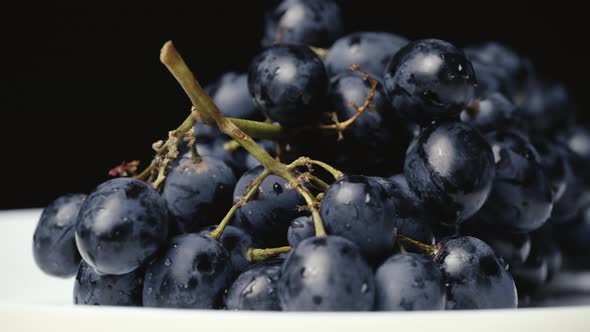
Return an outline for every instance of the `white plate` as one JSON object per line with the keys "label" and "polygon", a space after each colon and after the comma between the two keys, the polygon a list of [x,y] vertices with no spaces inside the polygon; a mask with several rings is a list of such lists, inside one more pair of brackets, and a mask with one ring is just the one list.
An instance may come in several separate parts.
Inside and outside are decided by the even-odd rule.
{"label": "white plate", "polygon": [[400,331],[409,332],[426,331],[479,332],[492,331],[497,332],[590,331],[590,306],[507,310],[489,310],[445,312],[379,313],[281,313],[180,310],[76,306],[72,305],[73,279],[59,279],[46,276],[36,267],[32,257],[32,235],[41,210],[22,210],[16,211],[0,212],[0,332],[19,331],[74,331],[78,332],[151,331],[208,331],[271,332],[288,331],[357,332]]}

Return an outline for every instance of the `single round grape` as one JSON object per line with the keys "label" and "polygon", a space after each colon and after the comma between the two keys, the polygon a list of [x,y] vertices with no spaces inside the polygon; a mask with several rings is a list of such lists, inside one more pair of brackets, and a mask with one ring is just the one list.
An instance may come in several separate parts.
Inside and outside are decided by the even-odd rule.
{"label": "single round grape", "polygon": [[277,41],[283,43],[304,44],[319,47],[327,47],[342,34],[342,21],[340,9],[337,1],[329,0],[315,1],[317,0],[282,0],[271,12],[266,15],[264,34],[262,44],[265,48],[272,45]]}
{"label": "single round grape", "polygon": [[[269,175],[262,183],[255,194],[254,197],[236,211],[234,226],[242,228],[251,234],[258,245],[268,247],[282,246],[287,244],[287,233],[290,221],[300,216],[298,206],[305,205],[302,197],[294,190],[289,188],[287,180],[275,175]],[[260,166],[246,172],[239,180],[234,190],[234,201],[245,195],[251,182],[262,172],[264,167]]]}
{"label": "single round grape", "polygon": [[357,175],[350,175],[342,178],[333,183],[326,192],[322,201],[320,213],[328,234],[344,237],[356,244],[368,260],[377,261],[392,253],[396,235],[395,220],[396,209],[384,188],[373,178]]}
{"label": "single round grape", "polygon": [[214,158],[204,157],[201,161],[195,163],[189,158],[184,158],[170,170],[166,178],[162,195],[172,219],[174,232],[179,233],[198,232],[203,227],[220,222],[232,204],[232,195],[236,180],[232,170],[223,162]]}
{"label": "single round grape", "polygon": [[467,236],[465,237],[455,237],[444,240],[437,245],[437,252],[434,259],[441,270],[447,291],[447,301],[446,308],[452,310],[469,309],[516,308],[518,303],[517,291],[512,277],[489,246],[477,238]]}
{"label": "single round grape", "polygon": [[137,269],[126,274],[118,275],[99,275],[86,262],[82,261],[79,266],[74,285],[74,304],[113,306],[142,306],[142,294],[144,273],[143,269]]}
{"label": "single round grape", "polygon": [[324,61],[329,76],[334,76],[344,73],[350,73],[352,64],[360,66],[364,70],[380,78],[382,77],[386,67],[392,56],[396,54],[400,48],[404,46],[408,43],[407,39],[390,33],[382,32],[357,32],[339,38],[330,48]]}
{"label": "single round grape", "polygon": [[357,246],[348,240],[338,236],[327,236],[304,239],[291,253],[283,264],[281,278],[279,282],[279,297],[283,310],[288,311],[367,311],[373,309],[375,298],[375,284],[372,270],[364,260]]}
{"label": "single round grape", "polygon": [[77,247],[83,259],[99,274],[112,274],[116,275],[129,273],[150,260],[164,244],[168,234],[168,213],[165,202],[158,192],[144,182],[129,178],[116,178],[103,183],[92,192],[81,206],[76,225],[75,235]]}
{"label": "single round grape", "polygon": [[384,76],[385,89],[389,96],[395,110],[404,118],[409,121],[421,124],[426,124],[436,120],[455,119],[474,96],[474,87],[476,83],[476,79],[472,65],[461,50],[446,42],[434,39],[426,39],[412,42],[400,49],[388,64]]}
{"label": "single round grape", "polygon": [[315,231],[314,224],[311,218],[307,216],[302,216],[292,220],[288,229],[288,240],[290,247],[295,248],[303,240],[315,236]]}
{"label": "single round grape", "polygon": [[230,254],[220,243],[206,236],[192,233],[180,235],[173,238],[162,256],[147,266],[144,282],[143,293],[144,306],[149,307],[212,309],[220,306],[223,293],[231,284],[233,272]]}
{"label": "single round grape", "polygon": [[492,190],[487,200],[483,206],[473,218],[493,229],[499,229],[505,232],[521,233],[534,231],[539,228],[548,220],[553,206],[551,186],[539,163],[539,157],[537,151],[527,140],[517,133],[506,131],[497,131],[487,134],[486,138],[493,148],[496,165],[496,176],[493,182]]}
{"label": "single round grape", "polygon": [[306,46],[302,45],[275,45],[265,50],[255,57],[249,69],[248,80],[249,91],[257,107],[266,114],[268,118],[286,127],[292,127],[304,125],[310,125],[318,121],[323,111],[322,106],[327,91],[328,83],[327,75],[321,59]]}
{"label": "single round grape", "polygon": [[280,311],[281,309],[278,293],[278,285],[281,274],[281,266],[276,264],[262,264],[254,267],[241,274],[233,283],[229,289],[225,297],[225,304],[228,310],[255,310]]}
{"label": "single round grape", "polygon": [[53,276],[66,278],[75,275],[79,265],[81,258],[75,243],[75,227],[79,210],[86,197],[84,194],[68,194],[60,197],[54,201],[44,209],[35,230],[33,237],[33,255],[36,263],[39,268],[46,273]]}
{"label": "single round grape", "polygon": [[431,227],[427,222],[422,203],[418,197],[411,191],[403,174],[399,174],[388,178],[373,177],[385,189],[396,208],[395,227],[398,235],[402,235],[423,243],[432,244],[434,239]]}
{"label": "single round grape", "polygon": [[455,224],[463,222],[477,212],[486,200],[491,189],[495,174],[494,157],[491,147],[476,129],[461,123],[443,123],[431,125],[423,129],[419,136],[415,138],[408,148],[404,168],[404,172],[409,186],[424,203],[424,208],[438,223],[449,224]]}
{"label": "single round grape", "polygon": [[[255,247],[255,245],[252,236],[240,228],[229,225],[227,225],[219,239],[219,241],[224,248],[229,252],[235,275],[241,273],[250,267],[250,263],[247,258],[248,249]],[[211,232],[217,228],[217,225],[213,225],[207,227],[199,233],[202,235],[207,237]]]}
{"label": "single round grape", "polygon": [[377,270],[375,274],[376,294],[376,310],[381,311],[401,311],[424,310],[445,310],[446,292],[441,273],[437,266],[432,259],[413,253],[404,253],[392,256],[385,261]]}

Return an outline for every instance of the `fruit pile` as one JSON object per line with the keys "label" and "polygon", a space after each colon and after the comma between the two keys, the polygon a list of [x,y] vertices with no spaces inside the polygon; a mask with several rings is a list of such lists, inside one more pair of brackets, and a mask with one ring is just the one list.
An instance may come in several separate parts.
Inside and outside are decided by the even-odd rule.
{"label": "fruit pile", "polygon": [[155,158],[139,173],[137,161],[120,164],[109,173],[114,176],[87,195],[71,194],[60,197],[44,210],[33,238],[34,258],[40,268],[51,276],[70,277],[75,275],[74,302],[79,304],[246,310],[324,311],[415,310],[515,308],[536,294],[565,266],[587,268],[590,238],[590,131],[574,125],[572,104],[563,85],[539,80],[530,62],[505,46],[492,42],[462,49],[437,38],[411,41],[387,32],[360,32],[342,36],[342,21],[337,0],[283,0],[267,16],[262,52],[253,59],[247,73],[229,73],[203,89],[171,42],[165,44],[159,57],[192,101],[191,113],[178,128],[169,132],[167,139],[153,144]]}

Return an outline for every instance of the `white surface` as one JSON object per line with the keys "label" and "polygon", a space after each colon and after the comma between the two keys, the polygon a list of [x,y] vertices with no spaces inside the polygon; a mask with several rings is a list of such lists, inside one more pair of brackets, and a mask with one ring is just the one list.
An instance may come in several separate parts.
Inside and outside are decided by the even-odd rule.
{"label": "white surface", "polygon": [[23,210],[19,211],[0,212],[0,332],[21,331],[74,331],[79,332],[148,331],[210,331],[271,332],[288,331],[307,332],[314,331],[331,332],[426,331],[479,332],[492,331],[497,332],[590,331],[590,306],[581,307],[447,312],[379,313],[276,313],[147,309],[143,308],[112,308],[72,306],[73,279],[66,280],[49,277],[38,270],[32,257],[32,235],[41,210]]}

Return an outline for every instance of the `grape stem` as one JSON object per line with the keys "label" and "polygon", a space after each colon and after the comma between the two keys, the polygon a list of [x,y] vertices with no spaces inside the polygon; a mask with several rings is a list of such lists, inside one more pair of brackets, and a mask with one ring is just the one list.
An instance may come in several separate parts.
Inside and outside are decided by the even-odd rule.
{"label": "grape stem", "polygon": [[432,257],[434,257],[438,251],[436,246],[434,245],[428,245],[415,240],[400,234],[398,234],[396,238],[409,246],[401,244],[399,245],[405,249],[403,250],[408,250],[408,246],[415,249],[417,251]]}
{"label": "grape stem", "polygon": [[304,198],[313,218],[316,236],[325,236],[326,234],[322,220],[318,210],[318,203],[313,195],[310,191],[297,181],[297,175],[284,164],[276,160],[271,156],[249,136],[221,113],[210,97],[207,95],[192,73],[179,53],[174,47],[170,40],[164,44],[160,54],[160,60],[168,69],[184,90],[193,104],[193,114],[196,119],[206,124],[215,126],[224,133],[236,141],[246,150],[251,154],[267,169],[273,174],[282,177],[287,180],[298,193]]}
{"label": "grape stem", "polygon": [[321,167],[332,175],[336,180],[344,176],[344,173],[328,164],[321,161],[311,159],[307,157],[300,157],[287,166],[290,169],[294,169],[301,166],[305,166],[311,169],[311,166],[314,165]]}
{"label": "grape stem", "polygon": [[239,208],[246,204],[255,194],[258,190],[259,187],[267,176],[270,175],[270,171],[268,169],[264,169],[250,184],[244,196],[239,198],[236,202],[226,214],[223,219],[215,229],[208,235],[214,239],[218,241],[226,227],[237,210]]}
{"label": "grape stem", "polygon": [[289,246],[283,246],[285,247],[270,248],[262,249],[252,248],[248,249],[247,254],[247,260],[252,263],[260,262],[265,260],[268,258],[284,253],[287,253],[293,249]]}
{"label": "grape stem", "polygon": [[325,60],[327,56],[328,52],[328,49],[317,47],[309,46],[309,47],[320,59]]}
{"label": "grape stem", "polygon": [[372,101],[373,101],[378,84],[377,80],[370,77],[369,73],[363,70],[357,65],[353,64],[351,67],[352,70],[357,71],[363,74],[363,79],[370,81],[370,89],[368,94],[363,104],[360,107],[353,102],[350,103],[350,106],[356,109],[357,111],[354,115],[347,120],[342,122],[339,121],[336,113],[331,113],[331,118],[334,123],[327,125],[320,125],[320,129],[330,129],[338,131],[338,141],[342,141],[344,139],[343,132],[353,124],[365,111],[373,106]]}

